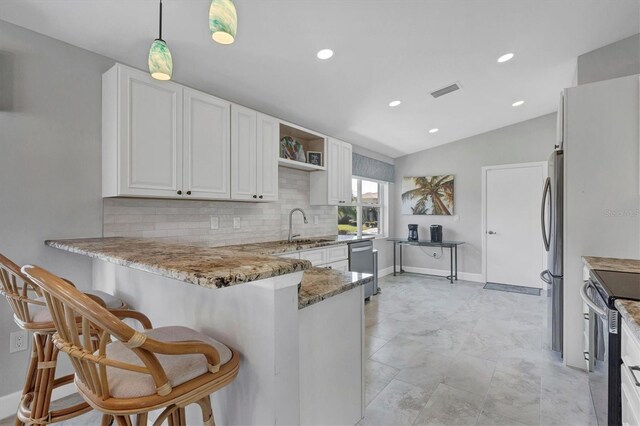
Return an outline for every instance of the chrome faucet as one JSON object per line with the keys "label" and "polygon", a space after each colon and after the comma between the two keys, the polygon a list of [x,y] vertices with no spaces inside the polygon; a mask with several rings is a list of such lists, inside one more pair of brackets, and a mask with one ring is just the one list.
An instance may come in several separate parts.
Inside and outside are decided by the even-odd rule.
{"label": "chrome faucet", "polygon": [[297,211],[301,212],[303,216],[304,222],[306,224],[308,223],[305,212],[301,209],[299,208],[295,208],[290,211],[289,216],[289,223],[288,242],[292,242],[295,237],[299,236],[299,234],[292,235],[292,219],[293,213]]}

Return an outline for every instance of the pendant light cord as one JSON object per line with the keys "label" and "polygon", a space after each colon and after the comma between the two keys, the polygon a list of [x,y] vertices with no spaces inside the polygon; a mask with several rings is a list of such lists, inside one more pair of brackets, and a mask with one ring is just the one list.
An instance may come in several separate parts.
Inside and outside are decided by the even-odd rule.
{"label": "pendant light cord", "polygon": [[159,39],[162,40],[162,0],[160,0],[159,5]]}

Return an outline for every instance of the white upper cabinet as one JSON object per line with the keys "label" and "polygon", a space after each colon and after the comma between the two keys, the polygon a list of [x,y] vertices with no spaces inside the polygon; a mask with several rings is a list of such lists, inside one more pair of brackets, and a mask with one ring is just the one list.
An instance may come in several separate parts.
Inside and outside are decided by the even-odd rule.
{"label": "white upper cabinet", "polygon": [[172,82],[154,80],[145,72],[118,64],[103,75],[103,197],[128,196],[165,198],[220,199],[229,199],[231,191],[230,152],[230,103]]}
{"label": "white upper cabinet", "polygon": [[183,196],[202,199],[230,199],[230,103],[201,92],[184,88],[184,141]]}
{"label": "white upper cabinet", "polygon": [[327,151],[326,171],[311,172],[310,183],[310,201],[312,205],[342,205],[350,203],[351,199],[352,157],[352,146],[345,142],[332,138],[328,138]]}
{"label": "white upper cabinet", "polygon": [[279,122],[275,119],[247,108],[233,104],[231,111],[231,162],[232,166],[231,191],[231,198],[238,200],[265,201],[274,201],[278,199],[278,178]]}
{"label": "white upper cabinet", "polygon": [[279,121],[274,118],[258,112],[257,119],[257,189],[259,200],[266,201],[277,201],[279,180],[278,174],[279,148]]}
{"label": "white upper cabinet", "polygon": [[159,83],[151,78],[149,74],[118,65],[103,75],[103,196],[129,196],[174,197],[182,187],[182,86],[169,82]]}

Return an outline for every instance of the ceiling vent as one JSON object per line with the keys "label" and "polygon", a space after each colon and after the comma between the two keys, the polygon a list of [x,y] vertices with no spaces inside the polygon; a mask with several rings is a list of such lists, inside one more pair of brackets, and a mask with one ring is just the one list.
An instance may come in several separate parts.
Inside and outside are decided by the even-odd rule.
{"label": "ceiling vent", "polygon": [[431,92],[431,95],[435,98],[437,98],[461,89],[461,85],[457,82],[442,88],[436,90]]}

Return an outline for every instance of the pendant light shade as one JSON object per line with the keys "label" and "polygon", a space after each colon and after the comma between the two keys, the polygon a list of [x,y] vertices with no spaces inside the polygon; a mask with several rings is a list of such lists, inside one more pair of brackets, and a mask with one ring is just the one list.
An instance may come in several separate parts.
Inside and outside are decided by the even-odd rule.
{"label": "pendant light shade", "polygon": [[172,76],[172,70],[173,66],[171,53],[165,41],[161,39],[156,39],[152,44],[149,52],[148,61],[149,71],[152,77],[158,80],[170,80]]}
{"label": "pendant light shade", "polygon": [[209,13],[209,25],[213,40],[221,44],[230,44],[234,42],[237,30],[237,15],[235,6],[232,0],[212,0]]}
{"label": "pendant light shade", "polygon": [[161,80],[170,80],[172,76],[173,63],[171,53],[166,43],[162,38],[162,0],[160,0],[159,11],[159,34],[158,38],[154,40],[149,51],[148,62],[149,72],[154,79]]}

